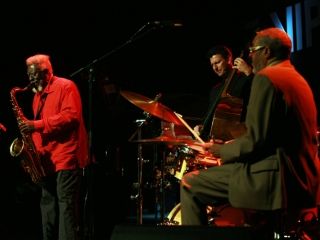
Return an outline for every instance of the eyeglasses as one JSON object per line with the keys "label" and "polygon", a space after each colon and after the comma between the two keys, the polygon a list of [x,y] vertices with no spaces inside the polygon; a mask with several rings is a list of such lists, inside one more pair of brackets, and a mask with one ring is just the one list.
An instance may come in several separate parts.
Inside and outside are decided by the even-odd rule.
{"label": "eyeglasses", "polygon": [[257,46],[253,47],[249,47],[249,50],[250,54],[254,53],[255,51],[260,50],[266,47],[264,46]]}

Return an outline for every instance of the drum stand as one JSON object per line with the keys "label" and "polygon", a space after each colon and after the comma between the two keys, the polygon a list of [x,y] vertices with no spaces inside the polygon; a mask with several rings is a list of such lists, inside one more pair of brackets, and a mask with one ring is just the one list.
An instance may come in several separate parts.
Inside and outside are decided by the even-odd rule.
{"label": "drum stand", "polygon": [[[165,196],[164,177],[164,162],[162,159],[160,163],[161,164],[160,169],[160,177],[156,176],[156,182],[154,186],[155,190],[155,221],[156,225],[161,225],[162,224],[164,220],[165,208]],[[161,223],[159,224],[158,223],[158,216],[159,210],[158,212],[159,196],[159,192],[160,194],[160,203],[161,201],[160,207],[161,213],[160,211],[161,221],[160,219]],[[157,146],[154,146],[154,155],[155,163],[157,163],[157,157],[158,159],[157,152]],[[163,153],[164,155],[165,157],[165,153]]]}
{"label": "drum stand", "polygon": [[[181,124],[181,122],[175,113],[170,109],[164,106],[158,102],[162,95],[161,93],[156,96],[154,100],[150,99],[138,94],[125,91],[121,91],[121,95],[137,106],[145,111],[146,119],[136,121],[138,127],[135,133],[131,137],[128,141],[138,143],[138,182],[133,184],[138,191],[137,195],[131,197],[132,200],[137,200],[138,205],[137,214],[137,220],[138,224],[142,224],[142,201],[143,203],[142,194],[142,169],[144,161],[142,157],[142,144],[165,145],[182,145],[187,143],[181,140],[171,138],[164,135],[164,127],[163,120],[173,123],[177,124]],[[156,187],[155,205],[156,211],[156,223],[157,221],[158,195],[160,192],[161,198],[161,224],[165,223],[164,222],[165,208],[165,189],[168,185],[165,181],[165,166],[166,160],[165,151],[163,151],[163,155],[160,168],[161,168],[161,177],[157,177],[157,182],[151,187]],[[162,119],[161,130],[161,137],[157,137],[153,139],[141,139],[141,127],[148,124],[148,121],[153,115]],[[154,152],[155,156],[154,161],[157,159],[156,155],[157,153],[156,146],[154,146]],[[138,135],[138,140],[132,141],[135,135],[139,134]]]}
{"label": "drum stand", "polygon": [[[137,224],[142,225],[143,198],[143,190],[142,192],[143,184],[142,179],[143,169],[143,165],[144,161],[142,155],[142,145],[141,142],[138,146],[137,170],[138,174],[138,182],[133,184],[133,188],[137,189],[137,193],[135,196],[131,196],[131,199],[137,201]],[[166,187],[165,180],[165,160],[166,155],[164,149],[163,156],[161,162],[161,168],[160,166],[161,175],[154,186],[156,190],[155,193],[155,221],[157,225],[157,219],[158,212],[158,195],[160,192],[161,206],[160,205],[161,213],[161,225],[165,222],[165,191]],[[146,119],[139,119],[135,121],[138,127],[135,133],[130,137],[129,142],[137,135],[138,140],[141,140],[142,134],[141,130],[142,126],[147,124],[152,115],[146,112]],[[155,161],[157,158],[157,146],[154,146],[154,155]],[[163,133],[163,128],[161,132],[161,136]]]}
{"label": "drum stand", "polygon": [[[154,184],[155,192],[155,223],[156,225],[160,225],[163,223],[165,211],[164,210],[165,195],[164,180],[164,167],[163,167],[165,162],[163,160],[165,158],[161,158],[163,159],[160,161],[160,169],[154,174],[156,174],[155,179],[156,179],[156,183]],[[158,162],[158,145],[154,146],[154,169],[155,167],[155,166]],[[160,198],[160,218],[161,216],[160,224],[158,224],[158,216],[159,210],[158,212],[159,196]],[[165,152],[164,155],[162,156],[165,156]],[[160,197],[159,195],[160,193]]]}
{"label": "drum stand", "polygon": [[[161,159],[162,159],[160,165],[161,163],[161,167],[160,172],[161,170],[161,175],[159,183],[159,191],[161,195],[161,204],[160,208],[161,212],[161,226],[164,222],[165,210],[165,192],[166,188],[165,183],[165,159],[166,155],[165,151],[166,147],[163,151],[163,155]],[[157,212],[156,210],[156,214],[157,216]]]}
{"label": "drum stand", "polygon": [[[167,147],[166,145],[162,152],[162,156],[160,164],[160,169],[161,175],[159,179],[159,183],[157,187],[156,188],[156,209],[155,214],[156,224],[158,225],[163,225],[165,222],[165,215],[166,211],[165,206],[165,191],[168,185],[166,182],[165,177],[166,179],[166,170],[165,172],[166,166],[166,151]],[[158,224],[158,217],[157,219],[158,211],[158,200],[158,194],[160,193],[161,204],[160,207],[161,212],[160,213],[160,223]],[[162,119],[161,126],[161,136],[165,135],[164,134],[164,126],[163,121]],[[158,193],[158,189],[159,187],[159,191]]]}
{"label": "drum stand", "polygon": [[[138,182],[133,184],[133,188],[137,189],[137,195],[131,197],[132,200],[136,200],[137,202],[137,224],[141,225],[142,223],[142,217],[143,203],[142,184],[142,174],[143,166],[142,149],[142,145],[138,143],[138,157],[137,162]],[[134,137],[136,135],[138,136],[138,140],[141,140],[141,133],[142,135],[141,127],[145,124],[146,124],[150,117],[150,115],[148,115],[146,119],[139,119],[134,122],[136,122],[138,127],[136,131],[131,137],[129,140],[130,142]]]}
{"label": "drum stand", "polygon": [[[138,145],[137,171],[138,173],[138,182],[133,184],[133,188],[137,189],[137,195],[131,197],[132,200],[136,200],[137,202],[137,224],[141,225],[142,223],[143,200],[143,192],[142,190],[143,184],[142,180],[143,166],[144,161],[142,157],[142,145],[140,142]],[[134,134],[130,137],[129,141],[133,141],[132,140],[137,134],[138,140],[141,140],[142,134],[142,133],[141,129],[143,125],[147,125],[149,121],[152,116],[149,112],[143,112],[146,117],[145,119],[138,119],[135,121],[137,125],[137,129]],[[157,99],[158,95],[155,100],[157,100],[159,99]]]}

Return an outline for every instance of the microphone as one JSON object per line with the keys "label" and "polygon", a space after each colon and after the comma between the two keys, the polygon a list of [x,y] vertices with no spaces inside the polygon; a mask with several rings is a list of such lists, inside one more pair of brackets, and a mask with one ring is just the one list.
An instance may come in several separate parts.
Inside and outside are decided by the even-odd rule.
{"label": "microphone", "polygon": [[0,123],[0,134],[6,132],[6,128]]}
{"label": "microphone", "polygon": [[182,27],[182,21],[176,20],[163,20],[165,21],[160,21],[148,22],[148,25],[151,25],[163,27]]}

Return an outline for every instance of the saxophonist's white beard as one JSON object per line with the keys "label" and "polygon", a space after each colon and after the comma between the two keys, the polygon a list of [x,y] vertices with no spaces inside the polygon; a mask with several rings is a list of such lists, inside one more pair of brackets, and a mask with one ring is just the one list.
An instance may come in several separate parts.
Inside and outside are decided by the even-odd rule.
{"label": "saxophonist's white beard", "polygon": [[41,93],[43,90],[43,86],[39,85],[36,87],[36,86],[32,88],[32,90],[34,93],[38,93],[36,92]]}

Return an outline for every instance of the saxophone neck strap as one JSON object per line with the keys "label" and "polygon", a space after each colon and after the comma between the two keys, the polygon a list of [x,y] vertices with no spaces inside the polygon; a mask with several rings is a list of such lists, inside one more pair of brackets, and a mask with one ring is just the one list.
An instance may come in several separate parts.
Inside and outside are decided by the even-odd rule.
{"label": "saxophone neck strap", "polygon": [[35,120],[39,120],[40,119],[39,117],[45,103],[48,93],[44,92],[44,93],[40,98],[40,99],[37,112],[36,115]]}

